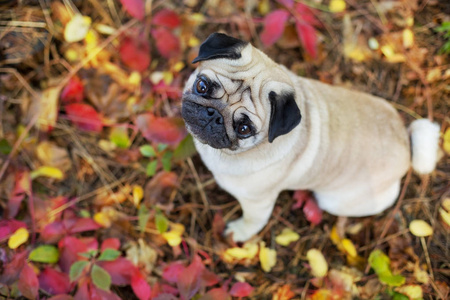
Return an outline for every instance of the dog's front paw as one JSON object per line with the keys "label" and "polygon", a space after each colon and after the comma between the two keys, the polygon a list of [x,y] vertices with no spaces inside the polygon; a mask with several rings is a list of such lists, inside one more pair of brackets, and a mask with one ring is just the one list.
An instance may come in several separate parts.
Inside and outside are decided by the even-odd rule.
{"label": "dog's front paw", "polygon": [[260,230],[256,228],[247,222],[242,218],[227,223],[226,228],[224,233],[226,237],[232,233],[232,237],[235,242],[244,242],[248,240]]}

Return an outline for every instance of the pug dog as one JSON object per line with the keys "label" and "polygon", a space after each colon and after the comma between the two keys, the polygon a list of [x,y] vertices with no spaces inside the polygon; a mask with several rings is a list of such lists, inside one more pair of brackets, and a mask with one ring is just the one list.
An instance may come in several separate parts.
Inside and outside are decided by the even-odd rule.
{"label": "pug dog", "polygon": [[[321,209],[333,215],[358,217],[378,214],[393,204],[399,193],[401,179],[410,167],[411,159],[409,135],[397,111],[384,99],[367,94],[325,84],[318,81],[299,77],[283,66],[276,63],[248,42],[220,33],[214,33],[207,38],[200,47],[198,56],[192,63],[200,63],[186,83],[182,98],[182,116],[188,130],[193,136],[197,150],[208,169],[212,172],[217,183],[237,199],[242,207],[243,216],[227,224],[226,234],[232,234],[234,241],[246,241],[261,230],[268,221],[279,193],[284,190],[311,190]],[[435,168],[436,160],[433,156],[437,146],[432,146],[424,152],[418,144],[416,151],[430,160],[416,164],[419,173],[429,173]],[[438,144],[439,126],[425,119],[416,121],[419,128],[425,128],[425,144]]]}

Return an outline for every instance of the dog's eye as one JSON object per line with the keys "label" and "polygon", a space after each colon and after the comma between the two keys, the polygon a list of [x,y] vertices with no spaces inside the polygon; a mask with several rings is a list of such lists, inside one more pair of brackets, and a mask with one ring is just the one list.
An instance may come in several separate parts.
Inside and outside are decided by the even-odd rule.
{"label": "dog's eye", "polygon": [[208,90],[208,85],[206,81],[204,79],[200,78],[197,80],[196,87],[196,92],[200,94],[206,94],[206,93]]}
{"label": "dog's eye", "polygon": [[249,125],[244,124],[240,124],[238,127],[238,131],[240,135],[247,135],[251,133],[251,129]]}

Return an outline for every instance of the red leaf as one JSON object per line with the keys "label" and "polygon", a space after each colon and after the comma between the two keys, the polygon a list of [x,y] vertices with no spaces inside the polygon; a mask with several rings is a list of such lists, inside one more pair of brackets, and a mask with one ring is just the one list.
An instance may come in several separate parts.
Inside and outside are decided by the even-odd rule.
{"label": "red leaf", "polygon": [[74,104],[69,104],[64,107],[66,111],[68,119],[72,121],[79,129],[87,131],[101,132],[103,127],[103,123],[101,118],[97,111],[91,106],[86,104],[76,103],[72,103]]}
{"label": "red leaf", "polygon": [[61,294],[63,295],[57,295],[49,298],[46,300],[72,300],[75,298],[70,295],[66,294]]}
{"label": "red leaf", "polygon": [[116,285],[130,285],[132,276],[138,271],[137,267],[132,264],[129,260],[123,257],[120,257],[113,261],[102,261],[98,262],[98,265],[103,268],[111,275],[112,283]]}
{"label": "red leaf", "polygon": [[311,25],[315,26],[319,26],[321,24],[320,23],[315,16],[315,10],[300,2],[298,2],[295,7],[295,12],[296,10],[297,15],[295,16],[298,22],[304,22]]}
{"label": "red leaf", "polygon": [[152,30],[152,34],[153,38],[156,42],[157,49],[163,57],[168,58],[176,57],[180,52],[180,43],[178,38],[172,32],[165,28],[161,27]]}
{"label": "red leaf", "polygon": [[83,100],[84,96],[84,88],[83,84],[80,79],[76,76],[73,76],[68,83],[64,88],[61,93],[60,97],[62,102],[66,104],[80,102]]}
{"label": "red leaf", "polygon": [[49,224],[45,226],[43,230],[41,232],[41,239],[46,243],[54,243],[58,242],[63,235],[67,234],[67,232],[61,221],[56,221],[54,222]]}
{"label": "red leaf", "polygon": [[145,71],[149,67],[151,60],[150,49],[150,45],[148,40],[144,38],[140,39],[136,37],[125,37],[121,42],[119,49],[120,58],[125,65],[131,69],[141,72]]}
{"label": "red leaf", "polygon": [[0,240],[2,240],[8,237],[12,234],[18,229],[24,227],[22,228],[26,228],[26,224],[23,222],[12,219],[10,220],[0,220]]}
{"label": "red leaf", "polygon": [[138,270],[132,277],[131,280],[131,286],[136,296],[141,300],[145,300],[150,299],[151,295],[151,288],[142,275]]}
{"label": "red leaf", "polygon": [[314,59],[317,55],[317,35],[315,30],[314,27],[306,23],[297,21],[296,24],[297,32],[302,43],[307,53]]}
{"label": "red leaf", "polygon": [[166,85],[162,79],[159,83],[153,86],[153,90],[156,92],[164,95],[171,99],[175,100],[179,100],[181,98],[182,92],[180,88],[176,85]]}
{"label": "red leaf", "polygon": [[4,284],[9,285],[13,284],[18,279],[21,272],[27,261],[28,252],[26,251],[15,253],[10,262],[6,261],[6,259],[2,248],[0,248],[0,265],[2,265],[2,272],[0,278],[0,283]]}
{"label": "red leaf", "polygon": [[153,24],[168,27],[169,29],[173,29],[179,26],[181,22],[179,16],[173,11],[169,9],[163,9],[154,15],[152,21]]}
{"label": "red leaf", "polygon": [[311,198],[304,204],[303,211],[307,220],[315,225],[319,225],[322,220],[322,211],[318,206],[315,200]]}
{"label": "red leaf", "polygon": [[206,294],[199,299],[203,300],[228,300],[230,299],[230,295],[227,291],[222,288],[216,288],[209,290]]}
{"label": "red leaf", "polygon": [[89,291],[89,279],[85,278],[81,278],[80,282],[79,280],[77,291],[75,295],[74,296],[74,300],[91,300],[90,294]]}
{"label": "red leaf", "polygon": [[201,275],[205,268],[202,262],[200,256],[196,255],[193,260],[191,264],[185,269],[181,273],[178,278],[177,285],[179,291],[181,296],[187,299],[191,299],[198,291],[201,287]]}
{"label": "red leaf", "polygon": [[267,47],[272,45],[281,37],[283,33],[285,28],[285,24],[289,16],[289,14],[286,10],[282,9],[278,9],[268,14],[264,19],[264,26],[263,30],[260,35],[261,40],[263,44]]}
{"label": "red leaf", "polygon": [[38,276],[40,288],[52,295],[69,293],[71,289],[70,280],[68,275],[48,267],[46,267]]}
{"label": "red leaf", "polygon": [[26,194],[29,194],[31,191],[30,186],[31,182],[29,172],[23,171],[25,172],[17,172],[15,175],[15,184],[14,188],[11,192],[8,203],[8,211],[7,218],[14,218],[17,214],[19,210],[21,204]]}
{"label": "red leaf", "polygon": [[204,269],[201,275],[202,285],[207,287],[212,286],[220,282],[220,277],[214,273],[206,269]]}
{"label": "red leaf", "polygon": [[280,4],[284,5],[289,8],[292,8],[294,4],[294,0],[278,0],[276,1],[280,3]]}
{"label": "red leaf", "polygon": [[66,273],[69,273],[71,265],[75,262],[79,260],[87,260],[87,258],[82,257],[77,254],[88,251],[88,246],[81,240],[71,236],[67,236],[59,241],[58,246],[60,253],[59,265],[62,271]]}
{"label": "red leaf", "polygon": [[172,262],[164,269],[162,277],[164,279],[170,283],[175,283],[177,282],[180,275],[185,269],[186,267],[180,262]]}
{"label": "red leaf", "polygon": [[247,297],[251,294],[254,289],[254,288],[247,283],[245,282],[238,282],[232,285],[230,292],[230,295],[234,297]]}
{"label": "red leaf", "polygon": [[144,19],[145,15],[145,7],[144,0],[120,0],[121,3],[127,12],[133,17],[142,21]]}
{"label": "red leaf", "polygon": [[120,240],[116,238],[109,238],[105,240],[104,240],[101,245],[101,250],[99,251],[103,252],[106,249],[110,249],[119,250],[120,246]]}
{"label": "red leaf", "polygon": [[176,146],[183,140],[187,133],[182,119],[178,117],[156,117],[150,113],[138,115],[136,119],[136,124],[142,134],[147,140],[159,143],[170,144],[168,145]]}
{"label": "red leaf", "polygon": [[37,276],[33,269],[29,264],[25,263],[20,274],[19,280],[18,283],[18,288],[20,292],[21,292],[23,296],[29,299],[37,299],[39,287],[39,284]]}
{"label": "red leaf", "polygon": [[78,218],[75,223],[69,230],[70,233],[76,233],[88,231],[91,231],[99,229],[101,226],[99,225],[94,221],[90,218]]}

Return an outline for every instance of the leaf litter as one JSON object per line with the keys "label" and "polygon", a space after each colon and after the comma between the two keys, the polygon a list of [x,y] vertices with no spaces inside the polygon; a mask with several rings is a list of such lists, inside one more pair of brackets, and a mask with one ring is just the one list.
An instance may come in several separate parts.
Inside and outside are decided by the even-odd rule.
{"label": "leaf litter", "polygon": [[[86,299],[94,297],[109,299],[337,299],[391,297],[398,299],[447,299],[449,294],[449,175],[448,64],[448,9],[439,1],[382,1],[376,2],[271,0],[238,2],[226,0],[145,1],[139,0],[104,1],[94,0],[88,5],[75,1],[29,4],[3,1],[0,16],[0,99],[1,111],[0,134],[0,243],[0,294],[10,298],[47,299]],[[219,189],[197,155],[180,117],[180,98],[184,83],[194,67],[190,63],[197,53],[200,42],[214,31],[225,31],[260,46],[268,55],[299,74],[337,85],[342,85],[390,99],[408,124],[418,116],[433,118],[442,125],[442,158],[435,173],[427,179],[414,176],[404,182],[406,189],[402,207],[394,214],[392,209],[374,217],[350,219],[344,224],[336,218],[320,211],[309,193],[304,191],[282,193],[268,225],[255,239],[238,246],[222,236],[225,222],[239,216],[239,206],[233,198]]]}

